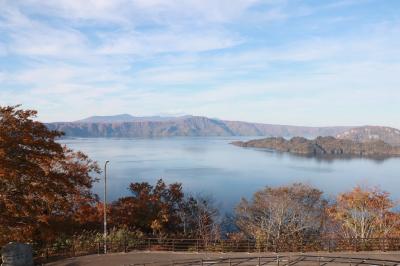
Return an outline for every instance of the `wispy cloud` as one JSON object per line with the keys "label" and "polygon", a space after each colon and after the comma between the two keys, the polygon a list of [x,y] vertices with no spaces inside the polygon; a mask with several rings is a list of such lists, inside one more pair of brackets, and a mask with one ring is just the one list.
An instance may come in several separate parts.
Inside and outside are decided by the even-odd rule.
{"label": "wispy cloud", "polygon": [[131,32],[119,33],[102,36],[103,44],[97,51],[101,54],[131,54],[140,56],[147,55],[152,55],[160,53],[173,52],[198,52],[229,48],[230,47],[240,44],[240,39],[222,32],[212,31],[203,31],[194,33],[183,31],[173,31],[169,32],[145,33]]}
{"label": "wispy cloud", "polygon": [[400,112],[395,102],[400,99],[398,75],[400,68],[400,16],[392,12],[398,4],[379,5],[378,1],[335,1],[307,2],[244,0],[135,0],[95,1],[5,0],[0,3],[0,104],[21,104],[40,110],[42,119],[47,121],[74,120],[93,114],[131,113],[145,115],[168,113],[182,113],[261,122],[316,125],[323,124],[361,124],[374,123],[400,127],[400,120],[391,114]]}

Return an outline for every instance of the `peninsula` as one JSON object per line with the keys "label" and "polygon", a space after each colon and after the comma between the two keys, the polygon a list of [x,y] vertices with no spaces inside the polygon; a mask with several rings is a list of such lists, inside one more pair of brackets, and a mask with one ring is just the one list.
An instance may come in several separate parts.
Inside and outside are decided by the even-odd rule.
{"label": "peninsula", "polygon": [[372,157],[389,157],[400,156],[400,147],[396,147],[388,144],[380,140],[369,141],[365,142],[358,142],[346,139],[339,139],[332,137],[318,137],[312,140],[301,137],[295,137],[289,140],[279,137],[270,137],[272,138],[257,139],[244,142],[240,141],[232,142],[231,144],[242,147],[264,148],[281,152],[287,152],[300,155],[311,156],[349,156]]}

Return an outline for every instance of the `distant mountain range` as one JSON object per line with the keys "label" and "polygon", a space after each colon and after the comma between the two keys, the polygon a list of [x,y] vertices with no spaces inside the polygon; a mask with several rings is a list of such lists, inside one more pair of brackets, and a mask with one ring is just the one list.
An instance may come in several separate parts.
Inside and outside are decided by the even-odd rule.
{"label": "distant mountain range", "polygon": [[50,129],[64,131],[67,137],[118,137],[122,138],[141,137],[158,137],[181,136],[281,136],[285,137],[298,136],[314,137],[317,136],[329,136],[336,135],[352,128],[350,127],[309,127],[278,125],[265,124],[234,121],[228,121],[197,116],[162,117],[158,116],[146,117],[136,117],[126,114],[111,116],[95,116],[72,122],[59,122],[47,124]]}
{"label": "distant mountain range", "polygon": [[80,120],[73,122],[76,123],[116,123],[133,122],[154,121],[152,122],[169,121],[178,119],[182,119],[192,117],[190,116],[182,116],[178,117],[168,116],[147,116],[143,117],[137,116],[133,116],[129,114],[119,114],[121,115],[107,116],[93,116]]}
{"label": "distant mountain range", "polygon": [[[300,136],[310,138],[314,138],[320,136],[335,136],[338,138],[352,139],[360,135],[353,132],[364,132],[362,128],[373,128],[371,127],[345,127],[341,126],[335,127],[310,127],[266,124],[221,120],[198,116],[161,117],[163,116],[140,117],[132,116],[128,114],[122,114],[113,116],[95,116],[72,122],[64,122],[48,123],[47,126],[51,129],[65,132],[67,137],[104,137],[133,138],[137,137],[144,138],[160,137],[183,136],[250,136],[287,137]],[[375,127],[373,133],[377,136],[383,137],[385,141],[389,134],[378,134],[378,132],[387,130],[383,127]],[[400,143],[400,136],[388,138],[391,143]]]}

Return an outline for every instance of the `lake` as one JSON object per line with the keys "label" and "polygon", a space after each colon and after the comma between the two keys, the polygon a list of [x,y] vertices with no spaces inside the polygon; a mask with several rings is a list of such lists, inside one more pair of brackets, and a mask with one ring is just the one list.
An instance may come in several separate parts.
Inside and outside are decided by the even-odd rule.
{"label": "lake", "polygon": [[[143,139],[65,139],[60,142],[71,148],[83,151],[103,167],[106,160],[110,161],[108,168],[108,196],[110,200],[114,200],[122,196],[129,195],[128,186],[131,182],[141,182],[146,181],[154,184],[158,178],[163,178],[167,183],[176,182],[182,182],[185,193],[211,195],[223,210],[230,211],[239,201],[243,197],[250,198],[253,193],[267,185],[272,186],[289,184],[295,182],[302,182],[310,184],[323,190],[327,196],[332,196],[339,192],[350,190],[355,185],[379,186],[383,189],[391,193],[394,199],[400,198],[400,158],[393,158],[379,161],[363,158],[324,160],[313,158],[300,157],[294,155],[234,146],[228,143],[237,140],[248,140],[252,137],[177,137],[175,138]],[[94,186],[94,190],[102,199],[103,191],[103,176],[100,174],[101,181]]]}

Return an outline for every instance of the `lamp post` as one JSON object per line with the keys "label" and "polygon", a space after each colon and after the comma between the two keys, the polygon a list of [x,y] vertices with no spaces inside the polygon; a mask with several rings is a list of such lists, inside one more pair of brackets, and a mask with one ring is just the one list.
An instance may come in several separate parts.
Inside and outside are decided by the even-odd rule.
{"label": "lamp post", "polygon": [[107,195],[107,164],[109,163],[108,159],[105,163],[104,168],[104,254],[107,254],[107,218],[106,213]]}

